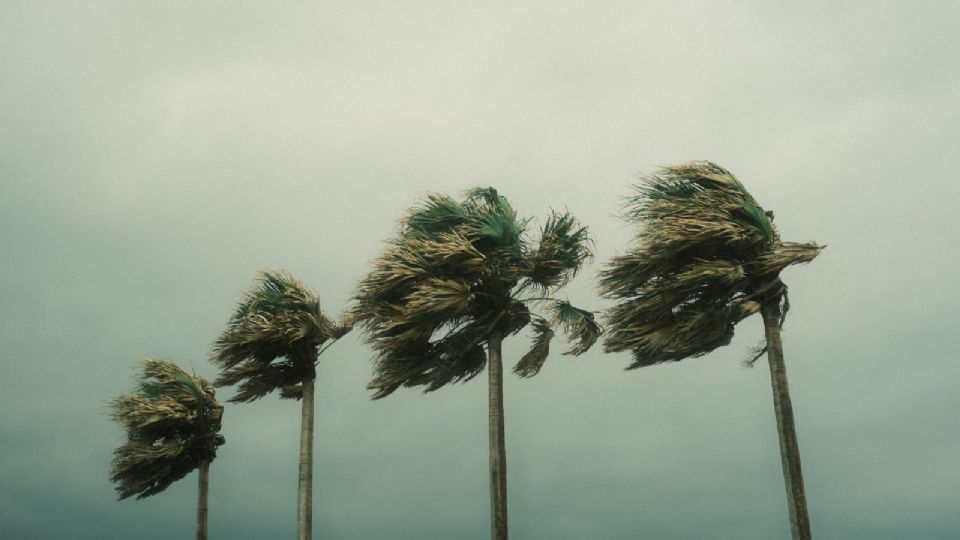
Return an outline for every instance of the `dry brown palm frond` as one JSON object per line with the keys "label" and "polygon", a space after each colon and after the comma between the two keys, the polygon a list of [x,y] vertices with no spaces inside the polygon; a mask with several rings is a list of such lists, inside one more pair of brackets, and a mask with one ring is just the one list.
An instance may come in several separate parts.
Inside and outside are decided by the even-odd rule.
{"label": "dry brown palm frond", "polygon": [[194,374],[189,374],[171,362],[155,359],[146,359],[140,365],[137,391],[108,400],[109,415],[124,427],[128,441],[114,452],[110,473],[120,499],[136,495],[138,499],[158,493],[197,467],[201,461],[214,459],[217,447],[223,443],[223,438],[219,436],[223,407],[216,401],[213,388],[206,380]]}
{"label": "dry brown palm frond", "polygon": [[[298,384],[303,379],[305,367],[288,360],[275,360],[267,364],[256,362],[245,362],[223,370],[214,383],[218,386],[223,387],[237,385],[236,394],[228,400],[235,403],[251,402],[279,389]],[[315,354],[311,349],[299,356],[307,357],[311,354]]]}
{"label": "dry brown palm frond", "polygon": [[404,243],[405,250],[418,254],[431,270],[458,275],[467,275],[479,274],[483,271],[486,261],[486,256],[477,249],[471,241],[459,231],[437,233],[433,239],[420,239],[410,240]]}
{"label": "dry brown palm frond", "polygon": [[778,242],[772,249],[762,254],[753,261],[752,274],[756,276],[776,276],[786,267],[795,264],[809,263],[817,256],[824,247],[813,243]]}
{"label": "dry brown palm frond", "polygon": [[782,243],[769,213],[764,211],[734,176],[714,163],[692,162],[662,169],[655,175],[643,178],[625,208],[625,218],[640,225],[637,237],[629,251],[610,260],[600,275],[600,290],[605,297],[617,300],[617,304],[606,312],[604,319],[608,332],[603,348],[609,352],[632,350],[634,357],[632,368],[704,354],[730,342],[737,322],[759,310],[759,301],[780,293],[779,273],[788,265],[811,261],[823,247],[812,244]]}
{"label": "dry brown palm frond", "polygon": [[430,318],[440,315],[458,316],[468,309],[473,297],[470,283],[449,279],[429,278],[418,283],[415,287],[406,306],[406,317],[413,319],[423,317]]}
{"label": "dry brown palm frond", "polygon": [[533,343],[531,348],[521,359],[516,365],[513,371],[519,376],[527,378],[536,375],[542,367],[549,353],[549,344],[555,334],[548,321],[539,318],[533,322]]}

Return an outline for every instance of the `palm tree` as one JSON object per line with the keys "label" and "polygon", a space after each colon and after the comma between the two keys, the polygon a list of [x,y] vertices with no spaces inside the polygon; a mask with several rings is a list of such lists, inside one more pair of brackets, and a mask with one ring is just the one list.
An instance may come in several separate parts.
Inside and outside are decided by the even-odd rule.
{"label": "palm tree", "polygon": [[197,519],[197,540],[207,540],[207,499],[210,462],[215,458],[217,447],[225,443],[220,433],[223,406],[216,401],[214,389],[206,380],[195,374],[190,374],[171,362],[157,359],[148,359],[141,362],[137,391],[108,400],[109,415],[124,427],[128,441],[115,450],[109,473],[120,500],[133,496],[140,499],[162,492],[170,485],[195,469],[199,469]]}
{"label": "palm tree", "polygon": [[282,271],[266,271],[258,274],[256,286],[245,294],[211,352],[211,361],[222,370],[215,382],[216,386],[238,385],[238,392],[229,402],[252,402],[276,390],[281,398],[298,399],[302,401],[299,462],[297,532],[299,540],[312,539],[312,480],[314,409],[314,385],[318,355],[328,346],[352,329],[349,322],[338,323],[326,315],[321,309],[318,297],[290,274]]}
{"label": "palm tree", "polygon": [[[551,213],[540,229],[539,242],[534,245],[527,233],[529,219],[519,219],[508,201],[492,188],[479,188],[469,191],[462,202],[441,194],[430,194],[401,220],[399,233],[374,262],[374,269],[360,282],[354,312],[376,354],[373,379],[369,386],[377,400],[404,386],[433,391],[449,383],[467,381],[488,367],[490,458],[491,535],[496,540],[507,539],[506,459],[504,437],[501,341],[532,323],[534,345],[513,368],[517,375],[528,378],[538,373],[545,362],[556,326],[578,343],[566,354],[581,355],[598,339],[602,330],[591,314],[551,295],[571,280],[591,254],[589,235],[570,213]],[[541,307],[543,314],[534,313],[530,307]]]}
{"label": "palm tree", "polygon": [[732,174],[711,162],[693,162],[661,169],[658,174],[643,178],[625,206],[624,219],[641,226],[638,237],[628,253],[613,258],[601,273],[600,287],[604,296],[619,301],[604,317],[610,331],[605,340],[605,352],[633,351],[633,362],[628,369],[700,356],[732,341],[735,323],[760,310],[765,325],[766,343],[752,360],[767,352],[770,365],[775,409],[793,539],[811,538],[791,402],[789,397],[780,333],[789,304],[786,285],[780,280],[780,272],[789,265],[810,262],[823,248],[813,243],[782,242],[773,223],[773,212],[765,212]]}

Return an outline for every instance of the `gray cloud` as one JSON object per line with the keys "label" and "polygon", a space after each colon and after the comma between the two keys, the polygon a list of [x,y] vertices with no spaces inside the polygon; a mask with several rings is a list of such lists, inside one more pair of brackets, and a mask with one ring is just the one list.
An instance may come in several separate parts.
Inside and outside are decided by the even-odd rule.
{"label": "gray cloud", "polygon": [[[960,531],[956,486],[960,480],[954,324],[958,259],[949,247],[958,221],[954,160],[960,79],[954,3],[737,4],[537,3],[350,3],[294,6],[175,3],[163,4],[7,2],[0,25],[0,232],[0,336],[4,349],[0,381],[0,521],[11,538],[168,538],[188,535],[194,513],[194,476],[145,501],[115,503],[105,468],[122,434],[103,416],[102,399],[129,389],[132,361],[143,356],[167,357],[212,378],[205,354],[258,268],[288,268],[320,292],[327,310],[338,312],[403,211],[424,191],[457,192],[477,184],[495,184],[527,216],[566,206],[595,231],[598,257],[567,292],[577,303],[602,307],[591,281],[601,262],[626,246],[632,232],[615,219],[618,200],[636,173],[687,159],[712,159],[736,172],[765,207],[773,208],[784,237],[830,245],[814,264],[787,272],[793,303],[785,339],[814,532],[825,539],[955,538]],[[770,538],[786,536],[786,514],[766,367],[743,369],[738,362],[762,334],[758,319],[743,322],[732,345],[701,359],[625,373],[626,357],[591,352],[577,359],[554,354],[538,378],[506,382],[511,527],[516,538]],[[374,403],[365,391],[371,353],[352,334],[323,357],[318,381],[315,527],[322,538],[486,538],[487,525],[485,393],[481,379],[426,395],[406,391]],[[212,469],[210,526],[215,536],[238,539],[289,536],[294,529],[296,405],[270,398],[254,404],[227,406],[224,431],[228,441]],[[506,358],[520,358],[526,342],[507,341]]]}

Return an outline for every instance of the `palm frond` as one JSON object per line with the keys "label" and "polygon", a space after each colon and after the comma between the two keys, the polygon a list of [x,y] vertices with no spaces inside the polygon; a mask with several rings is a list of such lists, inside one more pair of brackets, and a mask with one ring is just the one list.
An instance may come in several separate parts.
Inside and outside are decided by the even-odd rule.
{"label": "palm frond", "polygon": [[633,362],[628,369],[700,356],[729,343],[734,334],[734,324],[759,310],[759,303],[748,301],[730,307],[718,306],[708,301],[699,301],[679,307],[668,315],[656,320],[634,319],[633,326],[611,325],[605,343],[605,351],[610,352],[624,350],[633,350]]}
{"label": "palm frond", "polygon": [[281,399],[291,399],[298,400],[302,399],[303,395],[303,384],[298,384],[296,385],[292,385],[281,387],[279,393]]}
{"label": "palm frond", "polygon": [[576,307],[565,301],[555,301],[551,307],[554,323],[558,325],[569,341],[576,341],[575,345],[563,354],[576,356],[588,351],[604,331],[596,321],[593,313]]}
{"label": "palm frond", "polygon": [[470,190],[464,203],[468,216],[468,221],[460,230],[482,251],[491,256],[497,256],[499,252],[510,256],[519,257],[522,249],[523,235],[529,220],[519,218],[508,200],[491,187]]}
{"label": "palm frond", "polygon": [[483,344],[493,326],[488,319],[479,318],[460,324],[455,323],[445,331],[437,328],[434,340],[427,336],[421,339],[404,341],[398,340],[383,340],[380,344],[375,365],[375,378],[367,387],[376,391],[374,399],[385,397],[401,386],[412,387],[423,387],[424,392],[434,391],[452,382],[466,382],[482,372],[486,359]]}
{"label": "palm frond", "polygon": [[778,242],[773,248],[757,257],[751,269],[753,275],[760,276],[777,276],[786,267],[795,264],[809,263],[826,247],[812,243]]}
{"label": "palm frond", "polygon": [[411,210],[403,222],[402,234],[404,237],[431,240],[435,238],[438,233],[444,233],[467,222],[467,214],[462,205],[448,196],[441,194],[428,194],[423,202]]}
{"label": "palm frond", "polygon": [[531,348],[521,359],[516,365],[514,369],[514,373],[522,377],[527,378],[531,377],[539,373],[549,354],[549,344],[555,334],[549,322],[541,318],[537,318],[533,323],[533,343]]}
{"label": "palm frond", "polygon": [[339,320],[336,324],[331,336],[332,340],[339,340],[353,329],[355,322],[355,316],[349,309],[346,312],[342,313]]}
{"label": "palm frond", "polygon": [[546,293],[569,283],[575,276],[584,263],[592,257],[592,243],[586,227],[582,227],[571,214],[552,212],[541,229],[539,246],[529,255],[530,265],[524,276],[527,282]]}
{"label": "palm frond", "polygon": [[417,284],[407,305],[407,316],[413,319],[422,317],[431,318],[439,316],[448,316],[453,317],[463,314],[468,308],[474,297],[470,283],[450,279],[430,278]]}

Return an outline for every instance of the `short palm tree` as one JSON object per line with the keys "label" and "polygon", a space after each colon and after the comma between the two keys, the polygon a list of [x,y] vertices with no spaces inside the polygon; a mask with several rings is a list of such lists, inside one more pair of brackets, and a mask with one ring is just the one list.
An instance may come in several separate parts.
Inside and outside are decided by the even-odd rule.
{"label": "short palm tree", "polygon": [[238,393],[229,402],[251,402],[277,390],[282,398],[302,400],[298,490],[298,540],[312,539],[312,479],[314,408],[314,385],[318,356],[327,346],[347,333],[352,326],[348,323],[338,323],[322,312],[318,296],[287,272],[268,271],[259,273],[255,287],[247,292],[229,321],[226,329],[217,340],[211,354],[211,361],[222,370],[215,382],[217,386],[237,385]]}
{"label": "short palm tree", "polygon": [[606,297],[619,301],[604,317],[610,331],[605,340],[605,351],[633,351],[633,362],[628,369],[703,355],[731,341],[735,323],[760,310],[765,325],[766,343],[754,360],[765,351],[768,355],[793,538],[810,538],[810,531],[791,402],[789,396],[780,333],[788,306],[787,289],[780,278],[780,272],[789,265],[812,261],[823,248],[813,243],[782,242],[773,223],[773,213],[764,211],[736,178],[718,165],[707,162],[693,162],[661,169],[658,174],[643,178],[625,207],[625,220],[641,226],[637,240],[627,253],[613,258],[601,273],[600,289]]}
{"label": "short palm tree", "polygon": [[197,540],[207,540],[207,499],[210,463],[216,456],[217,447],[223,444],[224,440],[220,433],[223,406],[216,401],[213,387],[197,374],[190,374],[171,362],[157,359],[146,359],[139,366],[138,387],[136,391],[111,399],[108,403],[110,416],[124,426],[128,441],[115,450],[110,470],[110,478],[115,484],[119,499],[135,496],[140,499],[159,493],[195,469],[199,469],[197,525]]}
{"label": "short palm tree", "polygon": [[568,213],[552,213],[540,227],[539,241],[534,243],[527,234],[529,220],[519,219],[508,201],[493,188],[480,188],[469,191],[462,202],[441,194],[430,194],[401,220],[399,233],[375,261],[373,270],[360,282],[354,315],[376,353],[373,381],[369,384],[375,399],[385,397],[401,386],[435,390],[451,382],[468,380],[479,374],[486,364],[489,377],[489,410],[491,497],[491,535],[496,540],[507,539],[506,457],[504,439],[501,343],[505,337],[516,333],[532,322],[533,346],[516,365],[513,372],[525,378],[537,374],[545,362],[556,326],[577,344],[566,354],[581,355],[596,341],[602,330],[591,313],[551,296],[572,279],[591,254],[588,232]]}

